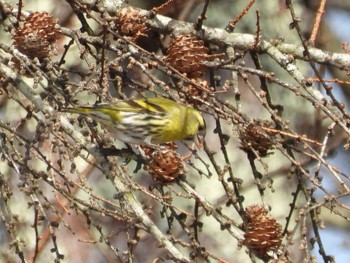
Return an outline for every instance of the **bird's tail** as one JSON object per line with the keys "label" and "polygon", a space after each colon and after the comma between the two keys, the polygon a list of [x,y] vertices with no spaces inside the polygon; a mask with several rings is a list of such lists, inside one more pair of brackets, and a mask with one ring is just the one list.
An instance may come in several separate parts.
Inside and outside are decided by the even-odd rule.
{"label": "bird's tail", "polygon": [[69,113],[78,114],[84,115],[90,117],[96,121],[101,123],[105,125],[105,126],[109,126],[117,120],[118,120],[116,116],[115,116],[114,120],[112,117],[110,111],[106,110],[104,110],[104,108],[93,106],[81,106],[77,107],[65,108],[61,109],[61,112],[65,112]]}
{"label": "bird's tail", "polygon": [[62,112],[74,113],[77,114],[89,115],[95,110],[92,107],[85,106],[83,107],[79,107],[63,108],[59,110]]}

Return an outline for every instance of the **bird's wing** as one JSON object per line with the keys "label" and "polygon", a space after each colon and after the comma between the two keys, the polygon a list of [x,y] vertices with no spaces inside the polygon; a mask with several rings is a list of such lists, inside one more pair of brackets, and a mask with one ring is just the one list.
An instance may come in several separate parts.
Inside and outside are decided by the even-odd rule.
{"label": "bird's wing", "polygon": [[126,112],[143,113],[153,115],[153,114],[162,115],[166,112],[166,109],[157,103],[152,101],[153,100],[145,99],[139,99],[141,100],[136,100],[118,101],[111,104],[109,106],[105,105],[103,106],[105,107],[117,110],[121,112]]}

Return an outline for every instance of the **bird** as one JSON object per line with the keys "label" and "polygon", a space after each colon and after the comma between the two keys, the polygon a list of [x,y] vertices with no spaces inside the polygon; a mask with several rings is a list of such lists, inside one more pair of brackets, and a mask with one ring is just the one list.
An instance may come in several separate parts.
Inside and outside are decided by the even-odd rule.
{"label": "bird", "polygon": [[118,100],[108,103],[103,103],[90,106],[81,106],[65,108],[61,109],[62,112],[85,115],[91,118],[108,130],[115,138],[125,143],[131,144],[135,144],[153,147],[155,145],[175,141],[194,140],[196,136],[202,138],[205,136],[206,126],[205,121],[201,113],[197,110],[191,107],[185,106],[172,100],[160,97],[123,100]]}

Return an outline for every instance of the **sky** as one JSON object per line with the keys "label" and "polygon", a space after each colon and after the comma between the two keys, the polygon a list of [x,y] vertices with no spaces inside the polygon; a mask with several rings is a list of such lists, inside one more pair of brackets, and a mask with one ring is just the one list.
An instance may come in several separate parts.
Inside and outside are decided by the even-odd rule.
{"label": "sky", "polygon": [[[321,238],[323,239],[326,252],[330,255],[335,256],[335,261],[341,263],[349,262],[350,256],[350,240],[349,231],[345,231],[342,229],[327,226],[327,228],[321,231]],[[332,29],[342,40],[342,41],[350,43],[350,17],[348,12],[338,11],[332,11],[325,14],[326,21]],[[328,161],[343,170],[349,174],[350,168],[343,165],[349,163],[349,154],[345,154],[345,152],[341,152]],[[313,252],[317,257],[317,262],[324,262],[318,252],[318,247],[316,246]]]}

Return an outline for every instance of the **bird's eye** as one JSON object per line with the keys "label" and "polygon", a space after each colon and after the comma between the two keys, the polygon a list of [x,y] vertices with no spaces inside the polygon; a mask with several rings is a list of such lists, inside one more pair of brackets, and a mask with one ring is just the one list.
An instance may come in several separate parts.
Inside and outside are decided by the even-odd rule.
{"label": "bird's eye", "polygon": [[198,131],[201,132],[205,131],[206,129],[206,124],[204,120],[202,121],[204,121],[201,125],[199,122],[198,127]]}
{"label": "bird's eye", "polygon": [[198,134],[204,137],[206,133],[206,126],[204,125],[198,125]]}

